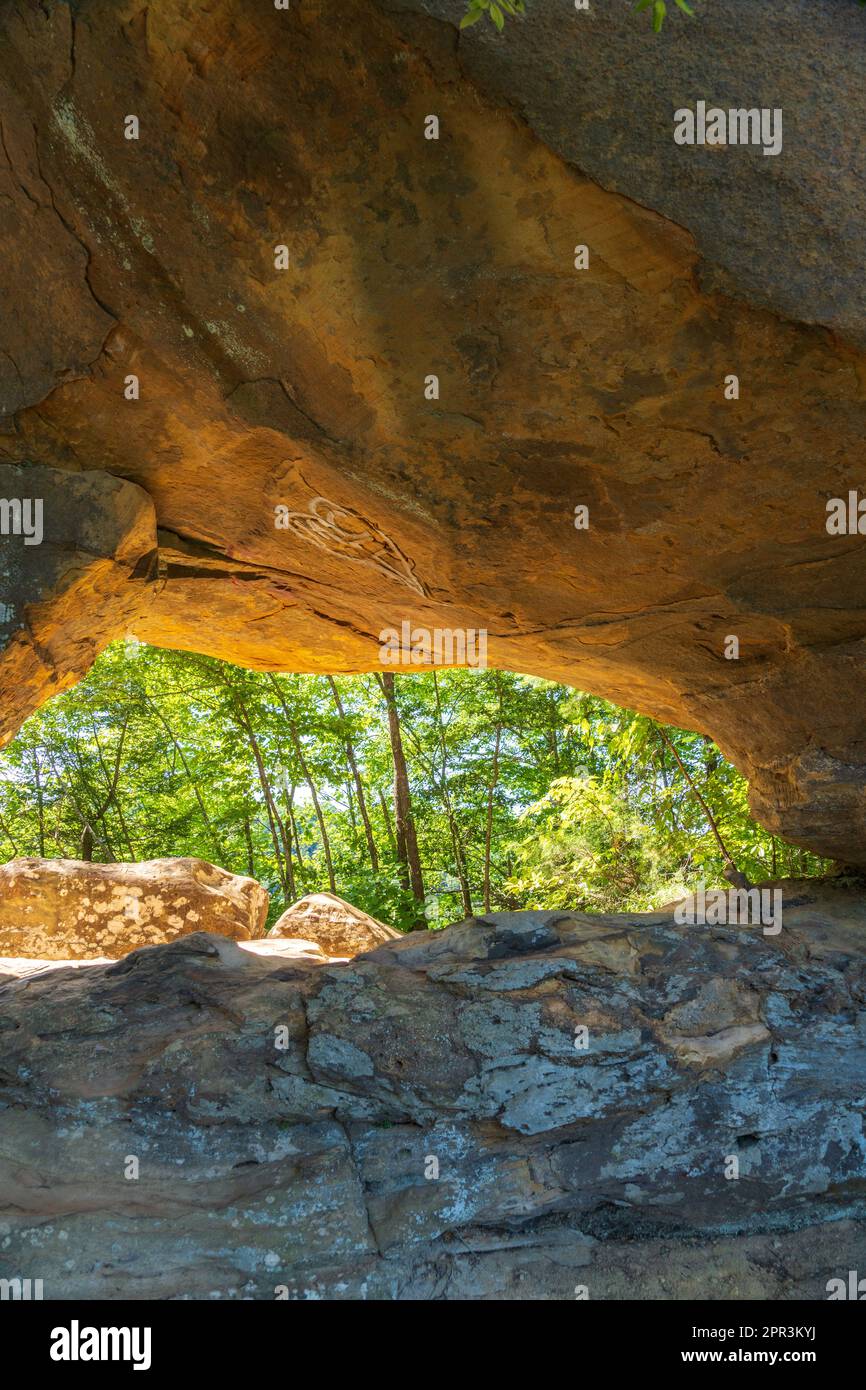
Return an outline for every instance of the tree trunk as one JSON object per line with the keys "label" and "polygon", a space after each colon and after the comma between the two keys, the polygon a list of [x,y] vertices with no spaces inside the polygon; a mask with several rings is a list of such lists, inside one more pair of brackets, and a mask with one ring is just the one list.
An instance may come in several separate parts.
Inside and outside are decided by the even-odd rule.
{"label": "tree trunk", "polygon": [[501,675],[497,670],[495,683],[498,699],[498,709],[495,730],[494,750],[488,789],[485,841],[483,898],[485,914],[491,911],[490,881],[494,798],[499,776],[499,760],[503,722],[503,704]]}
{"label": "tree trunk", "polygon": [[[96,809],[92,812],[87,811],[76,798],[73,791],[73,801],[76,806],[82,826],[90,829],[94,839],[94,844],[98,843],[103,846],[108,859],[99,862],[117,862],[105,815],[108,803],[104,803],[101,809]],[[88,785],[86,769],[77,741],[73,739],[69,746],[77,764],[82,786],[89,802],[96,806],[94,789]],[[101,828],[101,834],[96,836],[96,825]]]}
{"label": "tree trunk", "polygon": [[560,774],[560,760],[557,733],[559,714],[554,691],[548,688],[546,696],[546,701],[550,716],[549,731],[548,735],[554,764],[554,778],[558,778]]}
{"label": "tree trunk", "polygon": [[310,792],[320,830],[331,893],[336,894],[336,882],[329,838],[324,817],[317,790],[306,760],[296,724],[290,713],[282,691],[274,675],[270,673],[269,678],[276,691],[285,715],[299,765]]}
{"label": "tree trunk", "polygon": [[447,746],[445,736],[438,679],[435,670],[432,672],[437,719],[437,732],[442,761],[441,770],[441,793],[447,817],[454,856],[456,873],[460,886],[464,912],[467,918],[473,916],[473,906],[464,849],[460,836],[447,782]]}
{"label": "tree trunk", "polygon": [[284,892],[287,896],[292,896],[291,863],[287,867],[283,848],[286,842],[285,831],[267,774],[264,758],[254,730],[249,712],[243,699],[229,678],[220,672],[220,679],[229,690],[239,723],[246,736],[255,761],[259,780],[265,802],[271,838],[275,854],[277,869]]}
{"label": "tree trunk", "polygon": [[159,707],[149,694],[142,687],[138,688],[146,702],[156,715],[169,737],[175,750],[179,757],[188,781],[192,788],[204,822],[216,851],[218,864],[225,865],[230,857],[216,829],[207,812],[197,779],[193,775],[186,758],[172,727]]}
{"label": "tree trunk", "polygon": [[735,873],[739,873],[735,863],[721,836],[717,823],[705,799],[701,794],[672,741],[661,726],[657,726],[659,734],[671,751],[686,781],[702,808],[707,818],[711,830],[726,863]]}
{"label": "tree trunk", "polygon": [[[297,889],[292,858],[292,847],[294,836],[294,822],[293,817],[287,827],[285,816],[280,815],[277,806],[276,793],[273,797],[274,810],[282,843],[285,858],[286,878],[291,901],[295,901],[297,894]],[[283,768],[283,779],[281,783],[285,796],[286,792],[285,783],[287,779],[287,774]]]}
{"label": "tree trunk", "polygon": [[8,828],[4,819],[0,816],[0,827],[8,840],[12,848],[14,857],[18,857],[18,847]]}
{"label": "tree trunk", "polygon": [[[49,751],[49,760],[52,771],[59,785],[63,786],[70,796],[75,814],[82,828],[82,838],[79,843],[78,857],[82,859],[83,839],[84,831],[89,829],[91,837],[90,853],[92,858],[92,852],[94,835],[91,822],[95,819],[78,798],[72,779],[71,768],[65,767],[61,772]],[[87,785],[80,753],[74,741],[69,741],[68,746],[77,764],[85,796],[90,800],[90,789]],[[113,861],[113,854],[106,833],[105,838],[100,842],[106,845],[109,855],[109,862]]]}
{"label": "tree trunk", "polygon": [[401,851],[408,870],[409,886],[420,906],[426,900],[412,806],[407,766],[403,746],[394,675],[390,671],[379,677],[386,704],[394,771],[394,798],[397,829],[398,857]]}
{"label": "tree trunk", "polygon": [[354,749],[339,691],[333,677],[327,676],[339,717],[346,727],[344,737],[347,759],[352,775],[357,797],[359,812],[362,821],[372,868],[377,873],[379,869],[379,858],[368,811],[366,799]]}
{"label": "tree trunk", "polygon": [[285,802],[299,873],[303,874],[304,867],[299,834],[294,811],[294,799],[296,784],[292,783],[289,789],[284,783]]}
{"label": "tree trunk", "polygon": [[244,817],[244,825],[245,839],[247,851],[248,876],[255,879],[254,851],[249,818]]}
{"label": "tree trunk", "polygon": [[390,813],[388,807],[387,801],[383,792],[379,789],[377,793],[385,824],[386,832],[391,849],[396,857],[397,851],[397,845]]}
{"label": "tree trunk", "polygon": [[310,792],[320,830],[330,889],[331,893],[336,893],[336,883],[330,843],[323,811],[318,794],[317,788],[304,755],[299,733],[294,725],[290,725],[290,730],[295,750],[301,770]]}
{"label": "tree trunk", "polygon": [[101,768],[107,784],[107,798],[98,817],[102,818],[112,805],[117,813],[120,830],[131,860],[135,863],[136,855],[129,835],[118,792],[120,769],[124,744],[129,722],[127,717],[123,723],[117,751],[113,773],[109,772],[104,757],[95,720],[91,721]]}
{"label": "tree trunk", "polygon": [[32,751],[34,778],[37,797],[39,854],[43,859],[45,856],[44,794],[41,778],[41,770],[35,747]]}

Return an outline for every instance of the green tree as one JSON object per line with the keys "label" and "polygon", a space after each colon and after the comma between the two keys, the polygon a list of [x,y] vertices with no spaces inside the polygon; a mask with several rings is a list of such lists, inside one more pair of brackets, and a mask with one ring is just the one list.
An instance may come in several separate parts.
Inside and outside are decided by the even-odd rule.
{"label": "green tree", "polygon": [[749,815],[745,783],[711,742],[550,682],[503,671],[439,670],[344,677],[250,672],[209,658],[126,643],[107,649],[86,679],[35,714],[0,757],[0,837],[9,856],[78,857],[89,851],[97,861],[195,855],[262,881],[272,896],[271,921],[287,903],[309,891],[328,887],[401,930],[425,920],[436,927],[476,912],[557,906],[609,911],[655,907],[702,881],[715,886],[732,863],[753,881],[822,872],[823,862],[768,835]]}

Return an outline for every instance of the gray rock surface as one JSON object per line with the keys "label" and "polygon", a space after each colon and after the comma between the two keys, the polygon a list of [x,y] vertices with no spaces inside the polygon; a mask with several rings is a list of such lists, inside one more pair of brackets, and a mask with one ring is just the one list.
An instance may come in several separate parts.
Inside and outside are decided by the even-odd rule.
{"label": "gray rock surface", "polygon": [[559,912],[470,920],[443,933],[415,934],[347,964],[319,964],[251,953],[222,938],[200,933],[105,964],[0,984],[0,1276],[43,1278],[47,1298],[574,1298],[581,1288],[592,1298],[826,1298],[826,1282],[865,1262],[866,899],[844,887],[785,884],[784,930],[774,938],[752,928],[676,927],[670,914],[592,918]]}

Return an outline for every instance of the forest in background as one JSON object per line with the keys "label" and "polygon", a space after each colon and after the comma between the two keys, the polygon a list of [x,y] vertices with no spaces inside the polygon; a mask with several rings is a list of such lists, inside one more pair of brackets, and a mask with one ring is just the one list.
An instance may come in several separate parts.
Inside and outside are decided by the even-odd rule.
{"label": "forest in background", "polygon": [[499,670],[432,669],[417,673],[333,677],[249,672],[218,660],[126,642],[104,651],[87,678],[33,715],[0,758],[0,859],[29,856],[132,860],[194,855],[259,880],[271,893],[270,923],[293,901],[311,891],[329,889],[398,929],[444,925],[479,912],[559,907],[598,912],[649,910],[699,885],[720,885],[726,861],[755,881],[824,872],[827,862],[770,836],[749,815],[745,782],[706,737],[673,729],[567,687]]}

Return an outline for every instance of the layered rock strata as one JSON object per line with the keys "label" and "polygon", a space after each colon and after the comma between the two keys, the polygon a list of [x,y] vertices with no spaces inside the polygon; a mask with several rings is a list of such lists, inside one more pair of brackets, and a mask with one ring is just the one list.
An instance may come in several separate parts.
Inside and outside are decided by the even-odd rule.
{"label": "layered rock strata", "polygon": [[504,915],[408,937],[343,965],[293,961],[246,951],[217,936],[198,934],[103,965],[49,973],[0,985],[0,1027],[4,1040],[0,1099],[0,1274],[44,1279],[45,1297],[145,1298],[827,1298],[827,1283],[866,1263],[863,1074],[866,1067],[866,902],[852,891],[787,884],[783,929],[676,927],[671,916],[588,918],[560,912]]}

